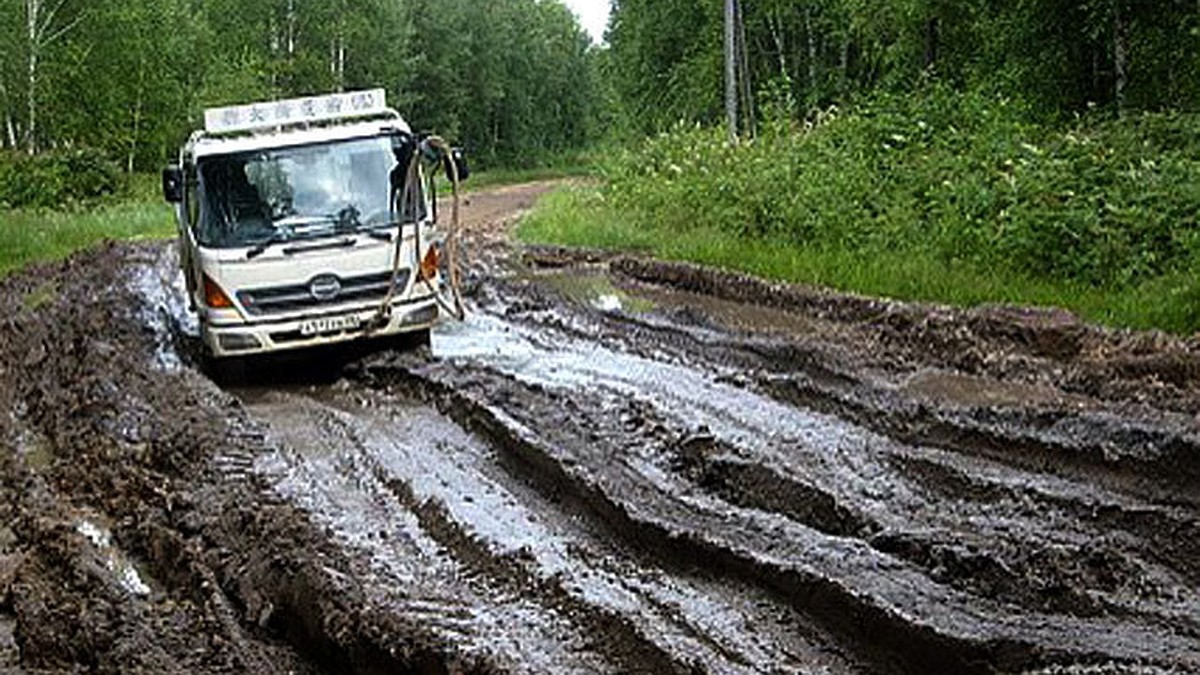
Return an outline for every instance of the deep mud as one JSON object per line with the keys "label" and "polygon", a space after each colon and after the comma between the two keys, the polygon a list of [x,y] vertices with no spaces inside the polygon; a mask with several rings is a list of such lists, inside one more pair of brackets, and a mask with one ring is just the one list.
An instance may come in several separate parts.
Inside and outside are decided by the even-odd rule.
{"label": "deep mud", "polygon": [[587,252],[511,248],[506,231],[546,184],[476,193],[466,210],[471,318],[435,331],[431,350],[328,353],[254,368],[248,380],[219,387],[197,370],[194,328],[184,310],[170,247],[160,244],[112,246],[0,282],[0,672],[427,672],[1200,673],[1200,349],[1195,340],[1091,328],[1062,312],[995,307],[966,311],[841,295],[687,266]]}

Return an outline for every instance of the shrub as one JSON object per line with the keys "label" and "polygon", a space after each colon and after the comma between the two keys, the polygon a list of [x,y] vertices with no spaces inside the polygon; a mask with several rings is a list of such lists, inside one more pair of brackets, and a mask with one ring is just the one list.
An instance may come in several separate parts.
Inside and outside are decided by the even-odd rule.
{"label": "shrub", "polygon": [[1033,124],[1024,110],[1002,98],[935,88],[911,96],[881,95],[844,110],[828,110],[801,126],[783,119],[768,124],[757,140],[730,147],[722,130],[682,126],[611,158],[606,164],[606,199],[635,222],[680,231],[731,231],[747,237],[869,257],[874,253],[904,251],[951,263],[1000,268],[1036,278],[1102,287],[1121,287],[1194,268],[1200,257],[1200,114],[1150,113],[1124,118],[1087,117],[1057,128]]}
{"label": "shrub", "polygon": [[123,176],[118,167],[100,151],[89,149],[57,150],[35,155],[12,152],[0,153],[0,206],[15,208],[31,207],[40,208],[55,208],[90,202],[118,192],[123,187]]}

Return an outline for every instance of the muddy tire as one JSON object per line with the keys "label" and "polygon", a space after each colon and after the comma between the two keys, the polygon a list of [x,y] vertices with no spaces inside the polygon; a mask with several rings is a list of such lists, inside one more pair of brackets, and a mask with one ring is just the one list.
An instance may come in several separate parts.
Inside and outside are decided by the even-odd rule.
{"label": "muddy tire", "polygon": [[431,329],[427,328],[416,331],[401,336],[403,342],[408,349],[417,349],[431,346]]}
{"label": "muddy tire", "polygon": [[248,372],[246,359],[234,357],[217,358],[207,353],[203,358],[203,370],[207,376],[220,386],[235,386],[245,382]]}

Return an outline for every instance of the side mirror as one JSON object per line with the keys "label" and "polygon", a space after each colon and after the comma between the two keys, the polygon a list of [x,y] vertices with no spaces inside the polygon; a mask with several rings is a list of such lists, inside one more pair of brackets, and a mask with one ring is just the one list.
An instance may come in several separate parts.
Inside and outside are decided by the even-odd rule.
{"label": "side mirror", "polygon": [[470,168],[465,154],[463,150],[459,148],[452,148],[446,159],[445,171],[447,180],[453,181],[453,174],[450,163],[453,162],[454,167],[457,171],[458,179],[461,182],[466,180],[470,175]]}
{"label": "side mirror", "polygon": [[162,187],[164,199],[169,203],[175,204],[183,202],[184,192],[184,178],[182,169],[177,166],[170,166],[162,171]]}

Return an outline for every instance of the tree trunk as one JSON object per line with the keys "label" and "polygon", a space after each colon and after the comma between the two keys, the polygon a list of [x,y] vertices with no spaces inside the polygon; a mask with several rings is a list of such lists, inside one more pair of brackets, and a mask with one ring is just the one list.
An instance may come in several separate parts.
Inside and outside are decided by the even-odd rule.
{"label": "tree trunk", "polygon": [[4,80],[0,77],[0,105],[2,105],[4,113],[4,136],[0,138],[0,147],[15,149],[17,148],[17,143],[15,126],[12,114],[12,103],[7,86]]}
{"label": "tree trunk", "polygon": [[779,74],[783,81],[788,82],[791,80],[787,62],[786,41],[786,37],[784,33],[783,21],[777,16],[775,12],[771,12],[767,17],[767,24],[770,35],[776,51]]}
{"label": "tree trunk", "polygon": [[38,37],[38,26],[41,7],[41,0],[26,0],[26,21],[28,45],[27,70],[27,100],[26,145],[27,150],[31,155],[37,152],[36,136],[37,132],[37,95],[39,56],[40,49]]}
{"label": "tree trunk", "polygon": [[26,32],[28,56],[27,61],[27,95],[26,146],[30,155],[38,151],[38,89],[40,81],[41,58],[43,50],[72,29],[78,22],[78,18],[55,31],[51,32],[56,16],[63,6],[66,0],[60,0],[47,9],[42,0],[25,0],[26,14]]}
{"label": "tree trunk", "polygon": [[731,142],[736,144],[738,139],[738,98],[735,18],[735,0],[725,0],[724,42],[725,60],[725,98],[727,122]]}
{"label": "tree trunk", "polygon": [[338,93],[344,91],[345,87],[346,42],[344,28],[339,33],[338,39],[337,60],[337,70],[336,85]]}
{"label": "tree trunk", "polygon": [[839,65],[842,86],[842,94],[850,90],[850,75],[849,70],[851,43],[850,34],[848,30],[842,41]]}
{"label": "tree trunk", "polygon": [[139,52],[138,81],[135,104],[132,117],[132,126],[130,144],[127,160],[127,173],[133,173],[140,133],[143,112],[145,73],[145,57],[144,52]]}
{"label": "tree trunk", "polygon": [[338,33],[332,40],[330,46],[330,73],[336,91],[340,92],[344,91],[345,79],[345,62],[346,54],[345,39],[339,27]]}
{"label": "tree trunk", "polygon": [[744,121],[749,136],[753,139],[756,134],[755,125],[756,117],[751,78],[748,60],[748,50],[747,46],[744,20],[740,0],[735,0],[735,20],[737,28],[738,56],[738,67],[740,74],[740,91],[742,99],[743,108],[745,112]]}
{"label": "tree trunk", "polygon": [[293,60],[296,49],[296,31],[297,15],[295,7],[295,0],[288,0],[286,20],[286,51],[290,65]]}
{"label": "tree trunk", "polygon": [[924,39],[924,49],[923,68],[927,71],[935,67],[938,57],[940,37],[940,27],[938,18],[930,18],[925,22]]}
{"label": "tree trunk", "polygon": [[1114,98],[1118,111],[1123,111],[1126,106],[1126,90],[1128,82],[1128,28],[1125,15],[1120,0],[1115,3],[1114,16],[1113,50],[1115,71]]}
{"label": "tree trunk", "polygon": [[817,52],[817,44],[815,32],[813,26],[812,9],[811,4],[806,4],[804,14],[805,30],[807,42],[807,49],[808,101],[815,103],[819,97],[818,87]]}
{"label": "tree trunk", "polygon": [[777,63],[781,80],[786,89],[784,101],[788,115],[795,114],[795,105],[793,87],[793,81],[787,59],[787,37],[785,31],[784,21],[774,12],[770,12],[767,19],[768,27],[777,55]]}

